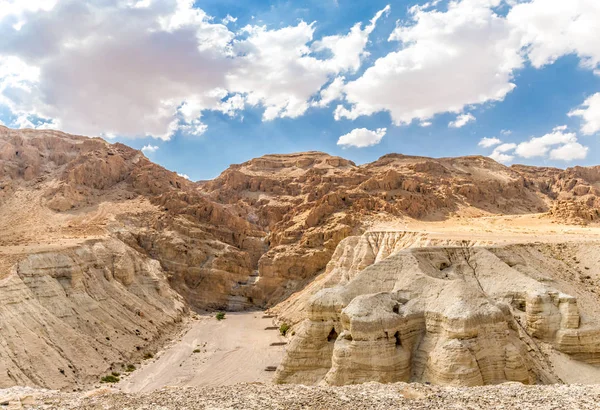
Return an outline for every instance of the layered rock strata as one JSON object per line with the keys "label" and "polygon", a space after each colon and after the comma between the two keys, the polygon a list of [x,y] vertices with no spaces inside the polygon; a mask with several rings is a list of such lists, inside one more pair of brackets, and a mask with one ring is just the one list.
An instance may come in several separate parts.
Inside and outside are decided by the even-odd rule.
{"label": "layered rock strata", "polygon": [[[319,291],[309,301],[305,311],[306,319],[297,326],[284,360],[277,373],[276,380],[281,383],[324,383],[338,385],[375,381],[379,382],[418,381],[438,384],[470,386],[515,381],[526,383],[551,383],[560,381],[547,357],[547,349],[555,349],[587,363],[596,364],[600,358],[600,326],[589,319],[582,321],[575,298],[546,285],[510,266],[514,261],[503,259],[512,254],[501,248],[471,247],[466,244],[458,247],[404,249],[374,263],[355,273],[356,260],[344,263],[350,276],[338,276],[339,284]],[[373,258],[369,255],[361,260],[366,264]]]}

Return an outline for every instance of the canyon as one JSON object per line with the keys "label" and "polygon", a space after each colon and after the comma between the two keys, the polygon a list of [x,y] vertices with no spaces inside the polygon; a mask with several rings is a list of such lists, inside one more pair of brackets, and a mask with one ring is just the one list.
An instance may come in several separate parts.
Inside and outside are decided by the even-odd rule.
{"label": "canyon", "polygon": [[427,383],[459,388],[513,382],[524,384],[600,383],[600,166],[562,169],[502,165],[487,157],[431,158],[390,154],[364,166],[320,152],[262,156],[230,167],[212,181],[192,182],[151,162],[143,153],[122,144],[48,130],[16,130],[0,128],[0,388],[19,386],[59,390],[84,390],[96,386],[101,376],[154,356],[198,314],[208,321],[211,312],[265,311],[275,329],[284,323],[290,329],[281,337],[286,349],[272,374],[274,383],[334,386],[368,383]]}

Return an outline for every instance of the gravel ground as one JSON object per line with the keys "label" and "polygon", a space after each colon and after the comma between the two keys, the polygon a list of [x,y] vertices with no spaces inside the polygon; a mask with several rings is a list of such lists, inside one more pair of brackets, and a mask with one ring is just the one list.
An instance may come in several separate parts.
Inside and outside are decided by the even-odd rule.
{"label": "gravel ground", "polygon": [[211,388],[167,388],[147,394],[128,394],[109,389],[103,389],[85,393],[64,393],[17,388],[0,391],[0,408],[11,409],[72,409],[117,410],[140,409],[154,410],[173,409],[335,409],[339,408],[356,409],[506,409],[514,410],[571,409],[600,409],[600,385],[575,385],[525,386],[516,383],[470,388],[459,388],[400,383],[385,385],[374,383],[341,387],[331,387],[288,385],[268,385],[255,383]]}

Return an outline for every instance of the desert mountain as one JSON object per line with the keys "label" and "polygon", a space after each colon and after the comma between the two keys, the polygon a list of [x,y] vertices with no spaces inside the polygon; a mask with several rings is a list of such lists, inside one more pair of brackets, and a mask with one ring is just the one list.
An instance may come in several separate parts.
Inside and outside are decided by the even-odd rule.
{"label": "desert mountain", "polygon": [[[487,157],[429,158],[390,154],[364,166],[319,152],[266,156],[232,166],[211,182],[193,183],[149,161],[139,150],[97,139],[43,130],[12,130],[0,126],[0,350],[0,387],[26,384],[59,389],[98,380],[98,376],[150,353],[169,336],[190,310],[270,308],[295,329],[277,380],[343,384],[367,381],[429,381],[442,384],[489,384],[510,379],[529,383],[568,381],[567,375],[557,370],[553,357],[571,357],[586,365],[600,363],[600,337],[593,316],[600,310],[596,223],[600,215],[600,167],[558,169],[500,165]],[[557,246],[557,229],[569,225],[568,231]]]}

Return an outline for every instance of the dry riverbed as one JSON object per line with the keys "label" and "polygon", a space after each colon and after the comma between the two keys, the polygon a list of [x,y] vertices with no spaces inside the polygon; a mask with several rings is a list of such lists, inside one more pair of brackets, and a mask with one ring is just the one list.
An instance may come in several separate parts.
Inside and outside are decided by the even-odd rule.
{"label": "dry riverbed", "polygon": [[264,370],[270,366],[278,366],[283,356],[285,347],[281,343],[285,342],[285,338],[281,337],[277,329],[265,330],[274,326],[272,318],[264,318],[264,312],[255,312],[227,313],[224,320],[218,321],[215,316],[201,315],[189,323],[188,330],[158,353],[155,358],[148,361],[139,369],[124,378],[116,387],[125,392],[135,393],[140,392],[148,392],[168,386],[189,387],[201,386],[205,387],[220,386],[246,382],[256,382],[269,383],[274,373]]}

